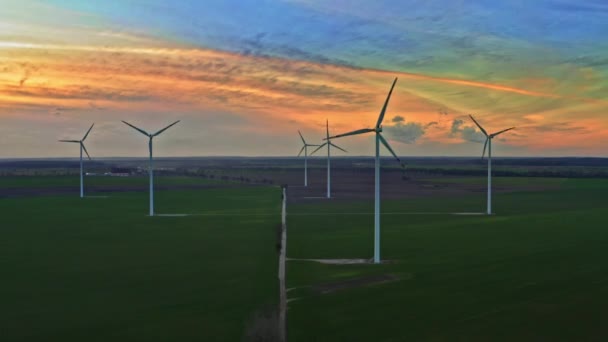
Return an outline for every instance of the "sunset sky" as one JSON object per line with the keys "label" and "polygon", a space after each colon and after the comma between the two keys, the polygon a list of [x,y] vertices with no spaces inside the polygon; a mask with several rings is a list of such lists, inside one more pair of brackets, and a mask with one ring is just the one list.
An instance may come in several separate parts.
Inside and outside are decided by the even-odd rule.
{"label": "sunset sky", "polygon": [[[77,156],[77,145],[58,143],[58,139],[80,139],[94,121],[95,125],[86,146],[93,157],[146,156],[146,138],[120,122],[124,120],[153,132],[178,119],[183,121],[155,140],[155,153],[160,156],[281,156],[296,155],[300,148],[298,128],[311,143],[320,141],[328,118],[332,134],[373,126],[394,77],[399,77],[384,123],[385,135],[400,156],[480,156],[484,141],[466,114],[472,113],[491,132],[514,126],[518,128],[495,139],[494,152],[499,156],[608,156],[608,3],[604,0],[536,0],[532,1],[450,0],[225,0],[186,1],[146,0],[87,1],[83,0],[1,0],[0,9],[0,158]],[[374,147],[371,135],[343,138],[339,143],[353,155],[371,155]]]}

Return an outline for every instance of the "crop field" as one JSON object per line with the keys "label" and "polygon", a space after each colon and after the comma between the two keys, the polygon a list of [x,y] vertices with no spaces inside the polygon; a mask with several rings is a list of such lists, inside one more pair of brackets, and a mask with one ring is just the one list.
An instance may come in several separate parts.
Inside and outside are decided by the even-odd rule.
{"label": "crop field", "polygon": [[[533,341],[605,340],[608,336],[604,323],[608,305],[608,236],[604,218],[607,205],[608,180],[552,178],[495,177],[494,216],[453,214],[484,212],[486,177],[419,177],[403,179],[401,172],[383,170],[382,201],[382,264],[327,265],[310,259],[370,259],[373,253],[373,179],[368,171],[335,170],[331,200],[322,199],[325,192],[324,170],[311,170],[309,188],[301,187],[301,171],[276,172],[275,183],[288,183],[287,226],[287,279],[288,297],[287,332],[289,341]],[[85,190],[91,198],[78,199],[78,176],[54,177],[0,177],[0,208],[3,218],[0,235],[2,281],[0,285],[0,328],[2,341],[57,340],[67,341],[172,340],[240,341],[255,313],[276,307],[279,297],[277,239],[281,192],[278,187],[239,184],[196,177],[157,176],[156,209],[160,217],[148,217],[147,177],[87,177]]]}
{"label": "crop field", "polygon": [[[547,183],[544,190],[526,190],[498,193],[494,196],[494,216],[449,215],[456,212],[479,212],[485,210],[485,193],[464,193],[459,196],[388,199],[382,201],[382,264],[329,265],[305,259],[371,259],[373,252],[373,203],[372,199],[325,201],[292,199],[288,206],[287,281],[289,303],[288,334],[290,341],[600,341],[608,339],[605,317],[608,313],[608,233],[605,216],[608,205],[608,181],[593,179],[582,180],[560,179],[503,179],[496,177],[495,183],[503,186]],[[485,178],[449,179],[449,182],[484,184]]]}
{"label": "crop field", "polygon": [[[177,341],[198,340],[237,341],[242,338],[247,322],[257,310],[276,305],[278,298],[276,235],[280,217],[280,189],[276,187],[244,187],[156,191],[156,208],[160,214],[194,214],[186,217],[147,217],[148,192],[109,193],[107,198],[77,198],[77,191],[72,195],[29,196],[0,198],[2,221],[0,228],[1,271],[0,292],[0,340],[5,341]],[[20,181],[42,187],[62,187],[61,179],[29,178]],[[198,184],[198,180],[158,178],[160,183]],[[73,177],[67,181],[72,189],[78,189]],[[7,181],[2,186],[16,185]]]}

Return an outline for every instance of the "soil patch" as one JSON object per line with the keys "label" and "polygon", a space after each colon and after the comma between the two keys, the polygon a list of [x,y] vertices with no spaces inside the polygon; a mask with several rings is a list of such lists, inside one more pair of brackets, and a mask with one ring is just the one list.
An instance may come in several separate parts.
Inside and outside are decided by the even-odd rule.
{"label": "soil patch", "polygon": [[[462,182],[448,182],[449,178],[464,178],[462,177],[429,175],[409,173],[406,179],[400,170],[390,169],[383,169],[381,177],[381,195],[383,199],[411,199],[429,197],[456,197],[475,194],[482,196],[487,192],[485,183],[481,184]],[[374,175],[373,170],[344,169],[338,168],[332,170],[332,187],[331,191],[332,201],[338,201],[369,200],[374,198]],[[264,176],[272,179],[277,183],[295,185],[290,187],[289,203],[303,203],[326,201],[326,169],[309,169],[309,182],[308,187],[301,186],[302,170],[289,170],[274,174],[269,173]],[[507,186],[494,185],[493,193],[504,193],[522,191],[542,191],[559,189],[559,185],[543,184],[515,184]]]}

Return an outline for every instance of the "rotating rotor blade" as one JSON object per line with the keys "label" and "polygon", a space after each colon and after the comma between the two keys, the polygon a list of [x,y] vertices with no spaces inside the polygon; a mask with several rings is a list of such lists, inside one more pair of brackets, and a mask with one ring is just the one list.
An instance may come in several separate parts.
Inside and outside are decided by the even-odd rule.
{"label": "rotating rotor blade", "polygon": [[57,140],[60,142],[76,143],[80,143],[80,141],[78,140]]}
{"label": "rotating rotor blade", "polygon": [[485,141],[484,146],[481,158],[483,160],[485,156],[486,149],[488,144],[488,142],[490,138],[488,136]]}
{"label": "rotating rotor blade", "polygon": [[348,153],[346,150],[330,142],[329,143],[330,145],[346,153]]}
{"label": "rotating rotor blade", "polygon": [[302,135],[300,131],[298,129],[298,134],[299,134],[304,145],[305,144],[306,146],[306,142]]}
{"label": "rotating rotor blade", "polygon": [[85,146],[81,141],[80,143],[89,160],[91,160],[91,158]]}
{"label": "rotating rotor blade", "polygon": [[313,151],[310,155],[314,154],[316,152],[329,143],[327,143],[327,142],[321,145],[319,145],[319,147]]}
{"label": "rotating rotor blade", "polygon": [[163,132],[176,124],[180,122],[180,120],[178,120],[176,121],[164,128],[153,134],[153,136],[157,136]]}
{"label": "rotating rotor blade", "polygon": [[492,138],[510,130],[515,129],[515,127],[513,127],[503,130],[500,131],[492,134],[491,135]]}
{"label": "rotating rotor blade", "polygon": [[92,124],[88,131],[86,133],[82,140],[82,141],[86,140],[87,137],[92,129],[94,125],[95,124]]}
{"label": "rotating rotor blade", "polygon": [[476,121],[472,115],[469,115],[470,117],[478,127],[484,134],[484,135],[488,136],[488,134],[484,128]]}
{"label": "rotating rotor blade", "polygon": [[150,136],[150,134],[149,134],[145,131],[125,121],[123,119],[122,122],[136,130],[147,136]]}
{"label": "rotating rotor blade", "polygon": [[329,134],[328,123],[328,119],[326,119],[326,139],[329,139]]}
{"label": "rotating rotor blade", "polygon": [[380,127],[384,118],[387,107],[392,94],[394,88],[398,78],[395,78],[395,80],[393,82],[389,92],[382,109],[379,116],[378,120],[375,127],[378,128]]}
{"label": "rotating rotor blade", "polygon": [[362,129],[358,130],[346,133],[333,136],[327,138],[322,140],[327,140],[335,138],[343,137],[353,135],[361,134],[371,132],[375,132],[375,129]]}
{"label": "rotating rotor blade", "polygon": [[378,134],[378,136],[381,142],[389,151],[400,164],[404,167],[404,165],[394,151],[390,146],[383,136],[380,134]]}
{"label": "rotating rotor blade", "polygon": [[300,156],[305,149],[305,146],[303,146],[297,156],[300,157]]}

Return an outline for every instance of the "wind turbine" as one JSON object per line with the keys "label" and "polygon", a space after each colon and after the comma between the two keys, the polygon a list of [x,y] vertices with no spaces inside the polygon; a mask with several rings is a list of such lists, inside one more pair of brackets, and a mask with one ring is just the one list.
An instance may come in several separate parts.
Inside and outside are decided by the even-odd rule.
{"label": "wind turbine", "polygon": [[380,143],[382,143],[393,156],[403,165],[398,157],[388,143],[381,134],[382,130],[382,124],[389,101],[395,85],[397,81],[397,78],[395,78],[381,111],[378,119],[375,128],[370,128],[362,129],[326,138],[326,140],[336,138],[373,132],[375,133],[375,197],[374,220],[374,263],[380,263]]}
{"label": "wind turbine", "polygon": [[492,214],[492,179],[492,139],[497,136],[501,134],[510,130],[514,129],[515,127],[508,128],[495,133],[489,134],[487,132],[474,118],[472,115],[469,115],[472,120],[486,137],[484,147],[481,158],[483,159],[485,155],[486,148],[488,148],[488,174],[487,197],[487,216]]}
{"label": "wind turbine", "polygon": [[326,122],[326,139],[325,137],[326,142],[321,145],[317,145],[320,146],[312,152],[311,155],[313,154],[322,148],[322,147],[327,146],[327,194],[326,196],[328,199],[331,198],[331,190],[330,159],[331,161],[330,153],[330,149],[332,146],[344,152],[348,152],[347,151],[332,143],[330,140],[329,132],[328,127],[328,119]]}
{"label": "wind turbine", "polygon": [[88,153],[84,144],[84,142],[87,137],[92,129],[94,125],[93,123],[91,126],[82,139],[83,140],[58,140],[61,142],[74,143],[78,143],[80,146],[80,197],[83,198],[84,196],[83,173],[83,149],[86,154],[89,160],[91,160],[90,156]]}
{"label": "wind turbine", "polygon": [[304,162],[305,160],[304,167],[304,185],[306,188],[308,183],[307,170],[307,159],[308,155],[307,151],[307,147],[312,147],[319,146],[321,145],[313,144],[308,144],[303,137],[300,131],[298,129],[298,132],[300,136],[303,143],[303,146],[298,155],[298,158],[304,151]]}
{"label": "wind turbine", "polygon": [[166,130],[181,121],[180,120],[176,121],[162,129],[153,134],[151,134],[123,120],[122,122],[143,134],[149,137],[149,198],[149,215],[154,217],[154,201],[153,178],[153,138],[157,136]]}

